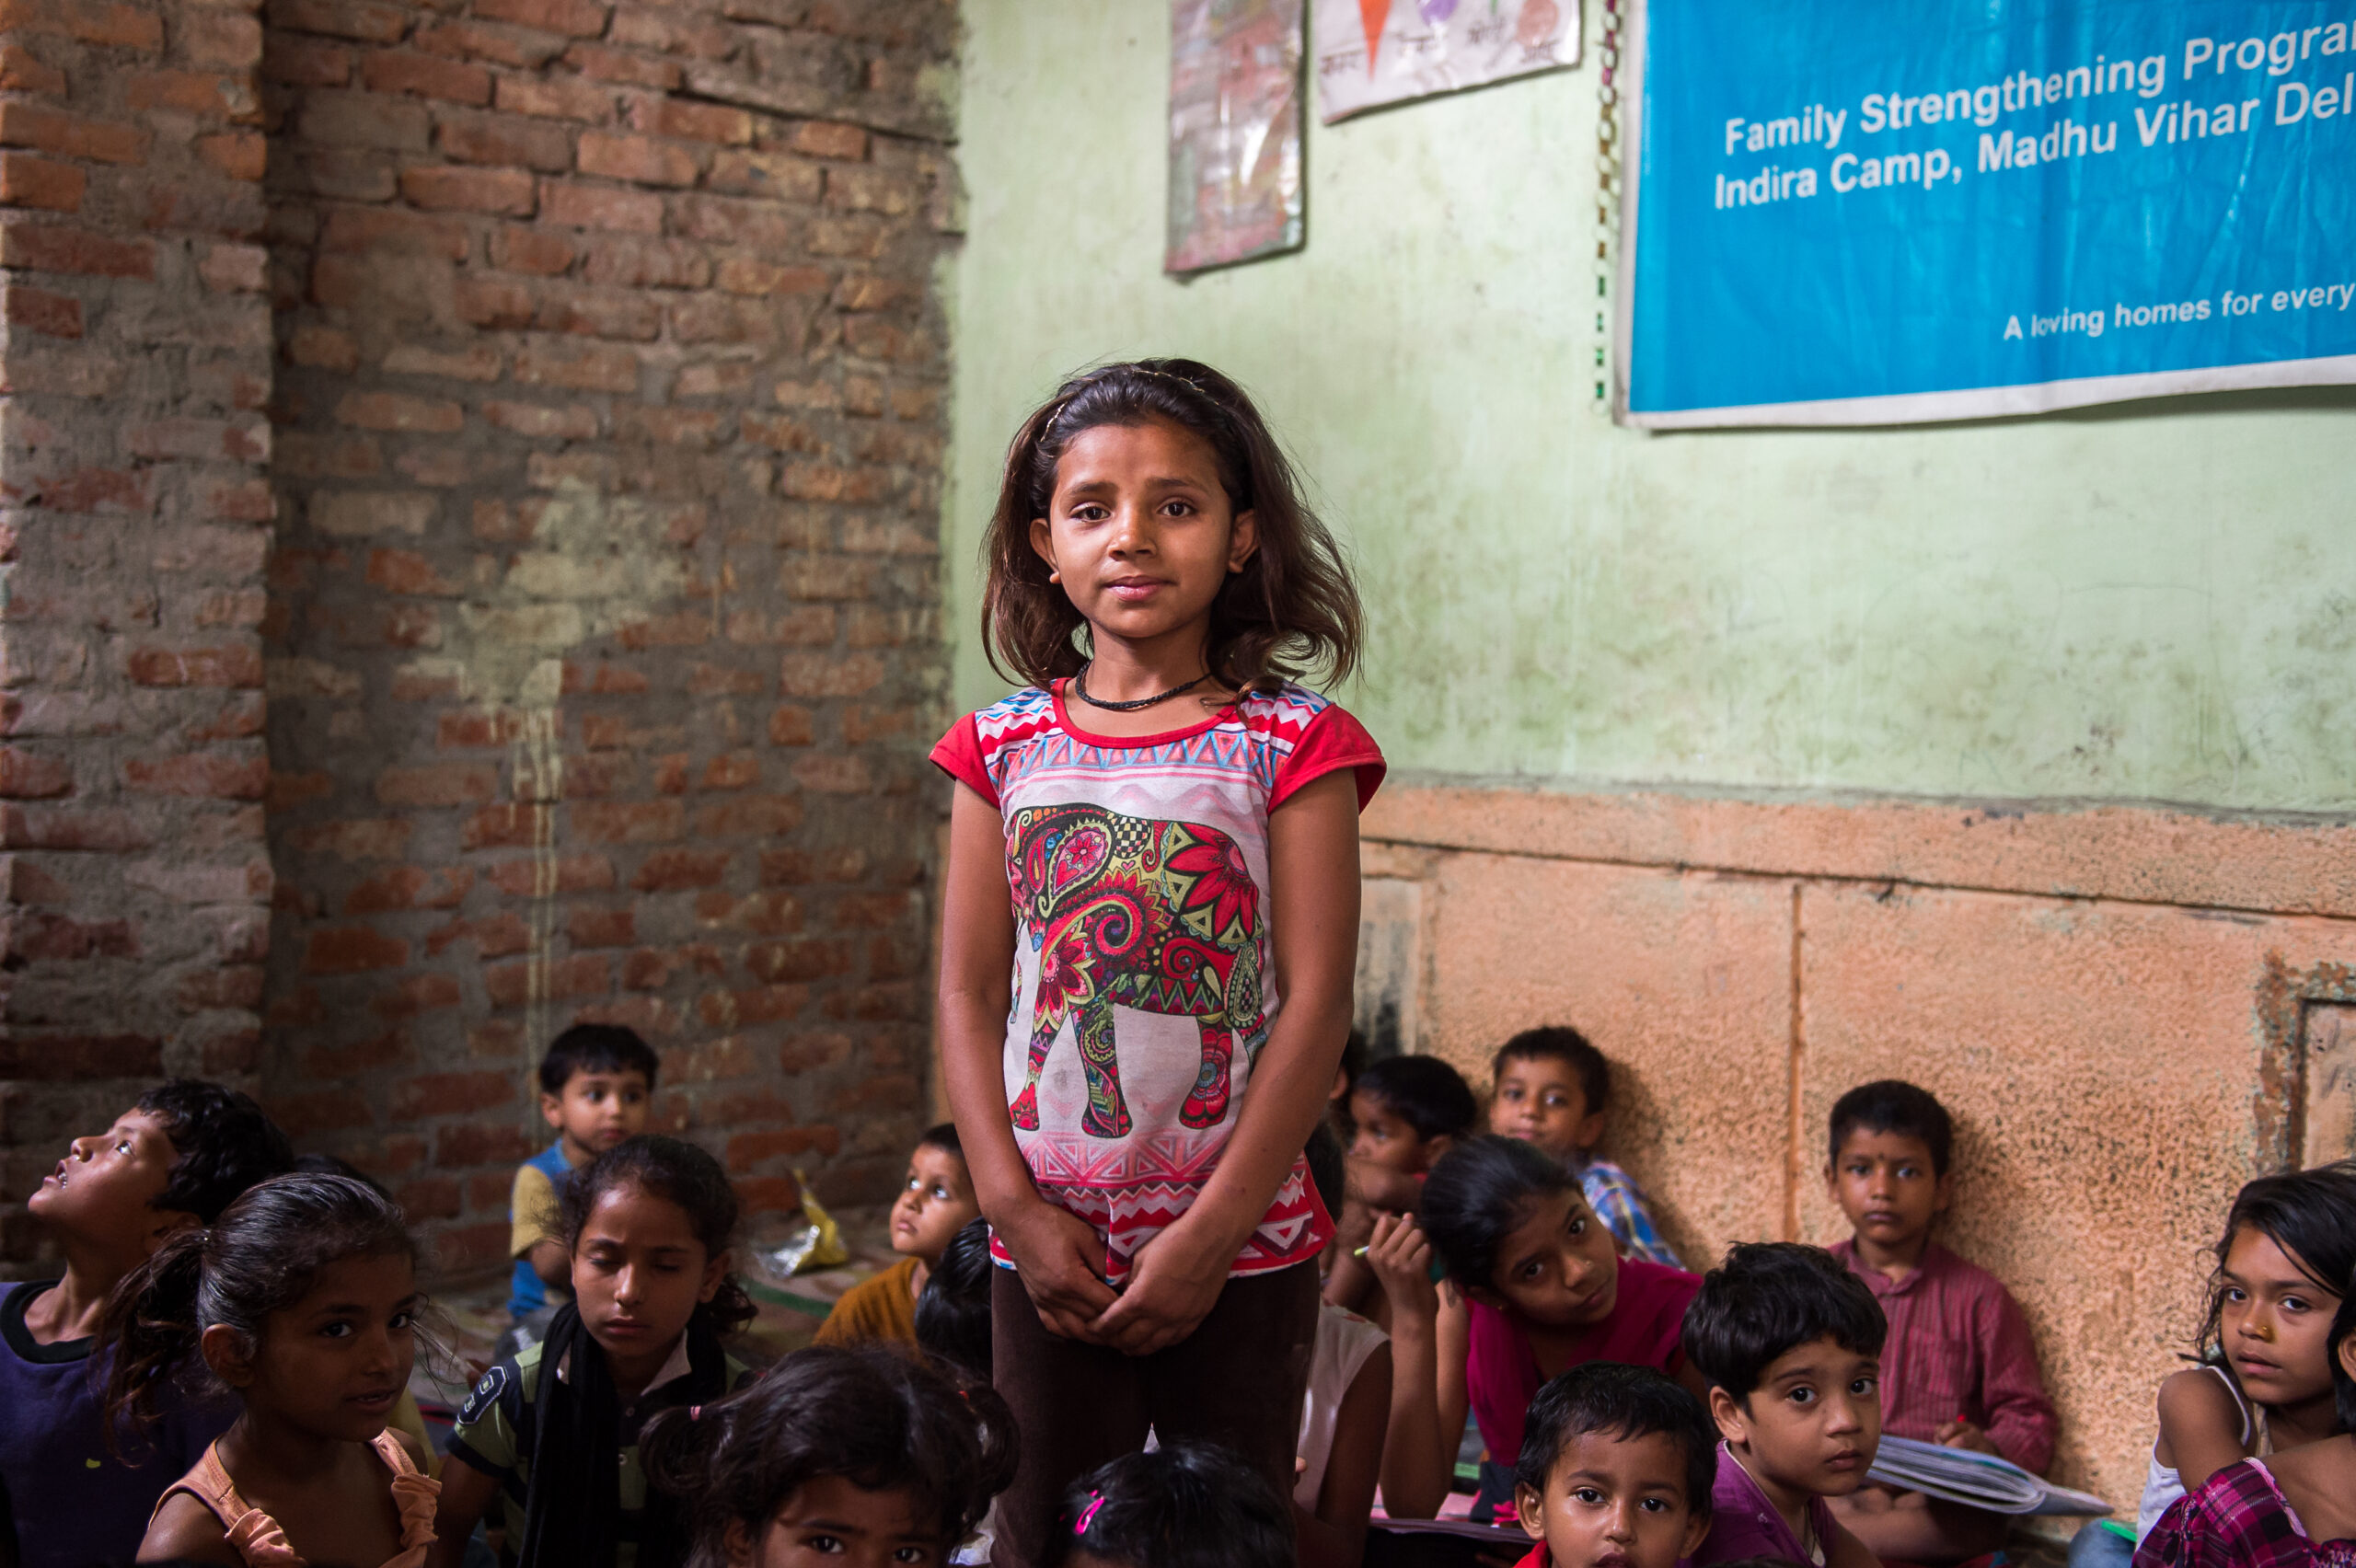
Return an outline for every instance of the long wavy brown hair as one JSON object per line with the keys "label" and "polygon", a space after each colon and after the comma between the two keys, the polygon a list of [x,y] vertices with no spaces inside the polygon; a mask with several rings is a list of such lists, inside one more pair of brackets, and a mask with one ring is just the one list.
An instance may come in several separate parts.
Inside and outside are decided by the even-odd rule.
{"label": "long wavy brown hair", "polygon": [[983,548],[987,576],[982,614],[985,646],[994,671],[1040,686],[1079,673],[1090,656],[1074,638],[1085,620],[1030,544],[1031,523],[1048,515],[1060,458],[1075,438],[1091,428],[1166,421],[1201,437],[1214,454],[1221,484],[1234,513],[1254,513],[1259,544],[1244,569],[1227,577],[1213,603],[1204,657],[1213,676],[1233,688],[1265,690],[1315,672],[1336,685],[1350,676],[1359,659],[1362,612],[1340,548],[1302,497],[1295,471],[1246,393],[1228,376],[1192,359],[1153,359],[1104,365],[1068,380],[1025,421],[1008,449],[999,495]]}

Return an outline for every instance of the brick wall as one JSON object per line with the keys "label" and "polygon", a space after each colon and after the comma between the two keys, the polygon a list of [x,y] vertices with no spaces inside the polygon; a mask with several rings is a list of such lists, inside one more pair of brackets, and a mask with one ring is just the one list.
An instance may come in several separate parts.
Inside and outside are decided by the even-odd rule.
{"label": "brick wall", "polygon": [[[0,14],[0,1141],[7,1197],[20,1198],[57,1158],[67,1132],[108,1121],[138,1084],[170,1070],[247,1080],[256,1062],[271,878],[264,840],[263,571],[269,547],[270,352],[256,68],[262,52],[260,23],[240,4],[8,0]],[[20,1256],[30,1244],[15,1204],[0,1211],[0,1245]]]}
{"label": "brick wall", "polygon": [[[657,1121],[723,1153],[756,1206],[784,1204],[797,1165],[836,1203],[885,1195],[921,1114],[926,897],[939,805],[921,786],[941,677],[934,578],[944,345],[930,280],[953,221],[946,95],[955,12],[945,1],[272,0],[260,20],[232,10],[248,72],[214,108],[186,75],[141,75],[215,37],[188,21],[125,41],[80,37],[130,6],[60,10],[24,47],[68,70],[79,121],[23,130],[8,99],[0,142],[43,137],[38,167],[7,154],[7,197],[79,184],[110,221],[90,239],[44,241],[75,274],[10,272],[8,478],[19,557],[10,571],[12,1018],[79,1032],[74,1074],[249,1066],[260,1007],[260,1085],[302,1146],[339,1151],[391,1182],[456,1271],[501,1259],[513,1162],[545,1139],[525,1077],[547,1036],[577,1019],[629,1022],[664,1053]],[[120,1084],[63,1095],[17,1084],[6,1137],[36,1175],[60,1126],[122,1096]],[[148,346],[161,332],[235,346],[239,374],[198,373]],[[86,845],[110,857],[104,876],[53,868]],[[267,243],[140,237],[154,224]],[[57,564],[35,574],[31,539],[45,529]],[[172,905],[168,939],[132,907]]]}

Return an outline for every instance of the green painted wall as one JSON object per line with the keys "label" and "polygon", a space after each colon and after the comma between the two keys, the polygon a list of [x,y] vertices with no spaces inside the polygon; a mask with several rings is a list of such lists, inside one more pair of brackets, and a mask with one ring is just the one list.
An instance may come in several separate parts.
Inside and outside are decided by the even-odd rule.
{"label": "green painted wall", "polygon": [[2356,809],[2356,397],[2340,390],[2166,401],[2054,418],[1908,431],[1646,436],[1592,412],[1594,67],[1430,100],[1310,132],[1308,248],[1182,283],[1161,274],[1167,0],[967,0],[961,159],[971,226],[953,274],[954,438],[945,504],[955,702],[970,708],[1002,692],[979,651],[973,563],[1008,435],[1063,372],[1103,358],[1175,352],[1210,360],[1249,385],[1322,489],[1327,515],[1352,548],[1370,613],[1371,659],[1350,702],[1405,770],[1521,777],[1576,788],[1633,783],[2007,797],[2142,798],[2272,812]]}

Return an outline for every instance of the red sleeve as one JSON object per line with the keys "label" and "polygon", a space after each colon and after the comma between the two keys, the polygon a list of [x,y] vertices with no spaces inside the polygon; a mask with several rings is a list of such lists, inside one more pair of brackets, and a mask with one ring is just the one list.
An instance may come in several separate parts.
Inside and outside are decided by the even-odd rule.
{"label": "red sleeve", "polygon": [[1359,810],[1363,811],[1374,796],[1388,767],[1376,742],[1358,721],[1339,706],[1329,704],[1310,724],[1276,772],[1270,807],[1279,806],[1305,786],[1332,772],[1345,767],[1355,768]]}
{"label": "red sleeve", "polygon": [[931,750],[929,759],[953,778],[968,786],[994,808],[1002,808],[1000,798],[985,763],[974,715],[969,714],[958,720]]}
{"label": "red sleeve", "polygon": [[1984,1347],[1981,1397],[1988,1415],[1986,1428],[1990,1440],[2005,1458],[2035,1474],[2043,1474],[2053,1459],[2059,1420],[2043,1387],[2033,1339],[2025,1317],[2010,1293],[1998,1285],[1991,1297],[1978,1305],[1974,1314]]}

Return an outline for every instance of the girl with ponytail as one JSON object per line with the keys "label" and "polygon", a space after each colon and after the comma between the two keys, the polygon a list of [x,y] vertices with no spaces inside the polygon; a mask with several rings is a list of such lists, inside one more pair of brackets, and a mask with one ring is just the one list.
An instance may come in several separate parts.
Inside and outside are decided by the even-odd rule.
{"label": "girl with ponytail", "polygon": [[148,1424],[171,1384],[191,1381],[226,1386],[241,1406],[237,1419],[157,1504],[138,1558],[289,1568],[308,1562],[421,1568],[432,1539],[436,1484],[387,1418],[408,1382],[420,1341],[414,1248],[398,1209],[364,1182],[333,1174],[296,1173],[259,1183],[228,1206],[209,1228],[179,1230],[110,1298],[99,1335],[111,1355],[107,1397],[110,1424]]}

